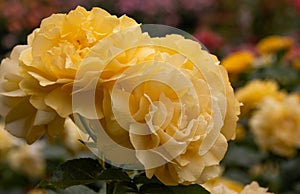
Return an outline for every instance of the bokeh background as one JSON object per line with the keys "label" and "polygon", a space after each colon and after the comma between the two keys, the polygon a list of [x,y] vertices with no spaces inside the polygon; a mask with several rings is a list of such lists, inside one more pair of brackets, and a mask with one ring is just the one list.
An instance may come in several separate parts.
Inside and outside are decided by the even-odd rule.
{"label": "bokeh background", "polygon": [[[289,194],[300,193],[300,97],[299,93],[300,89],[300,0],[163,0],[7,0],[0,0],[0,59],[5,58],[16,44],[26,44],[28,34],[38,27],[42,19],[54,13],[66,13],[80,5],[89,10],[95,6],[102,7],[112,14],[120,16],[125,14],[144,24],[163,24],[173,26],[190,33],[205,45],[210,52],[216,54],[229,73],[230,79],[240,101],[244,104],[237,131],[237,138],[230,143],[228,152],[222,164],[223,168],[223,177],[211,184],[225,184],[234,189],[238,192],[242,186],[256,180],[261,186],[268,187],[271,192]],[[68,159],[91,155],[78,140],[79,135],[67,130],[57,141],[51,142],[43,140],[29,146],[22,141],[11,136],[1,126],[0,135],[0,193],[43,193],[44,191],[34,188],[41,180],[50,176],[54,168],[60,163]],[[95,191],[102,186],[92,185]]]}
{"label": "bokeh background", "polygon": [[262,38],[274,34],[287,35],[291,36],[297,40],[299,39],[300,15],[300,0],[228,0],[224,1],[212,0],[166,0],[162,1],[158,0],[74,0],[70,1],[56,0],[0,0],[0,23],[1,27],[0,32],[1,42],[0,49],[2,58],[14,45],[26,42],[26,37],[34,28],[38,27],[42,19],[51,15],[52,13],[67,12],[79,5],[81,5],[89,9],[94,6],[99,6],[106,9],[111,13],[118,15],[126,14],[145,24],[164,24],[179,28],[192,34],[203,42],[210,51],[222,57],[235,49],[242,47],[250,47]]}

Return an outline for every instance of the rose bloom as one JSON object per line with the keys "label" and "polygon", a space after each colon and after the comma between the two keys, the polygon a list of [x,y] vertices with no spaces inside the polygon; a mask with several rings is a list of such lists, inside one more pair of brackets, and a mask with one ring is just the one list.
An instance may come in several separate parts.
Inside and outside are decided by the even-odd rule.
{"label": "rose bloom", "polygon": [[270,36],[263,39],[257,43],[257,48],[258,52],[262,54],[266,54],[275,53],[282,50],[288,50],[292,47],[293,43],[293,41],[292,39],[288,37],[276,36]]}
{"label": "rose bloom", "polygon": [[255,140],[262,150],[270,151],[280,156],[287,157],[291,157],[295,155],[297,148],[300,148],[300,99],[299,94],[291,94],[281,101],[271,98],[267,98],[262,102],[259,105],[258,109],[250,119],[250,128],[253,134],[254,134]]}
{"label": "rose bloom", "polygon": [[253,63],[254,59],[254,55],[252,52],[248,51],[244,50],[246,51],[239,51],[232,53],[226,57],[221,61],[221,63],[226,69],[229,73],[238,74],[242,72],[248,68]]}
{"label": "rose bloom", "polygon": [[[219,163],[226,153],[227,147],[227,141],[235,137],[235,127],[239,112],[239,104],[235,97],[225,69],[220,65],[215,56],[211,55],[201,48],[200,44],[194,41],[185,39],[178,35],[169,35],[163,38],[151,38],[138,28],[118,33],[97,44],[82,62],[79,68],[73,94],[78,95],[73,102],[74,112],[81,114],[85,118],[93,120],[97,118],[102,127],[95,125],[90,125],[96,137],[98,150],[110,161],[124,163],[129,160],[131,152],[143,166],[148,178],[155,176],[166,185],[201,183],[217,176],[220,172]],[[105,52],[106,47],[111,49],[110,53]],[[80,101],[90,102],[84,104]],[[92,99],[90,94],[95,95]]]}
{"label": "rose bloom", "polygon": [[260,187],[258,183],[254,181],[249,184],[245,186],[238,182],[224,178],[219,178],[215,179],[212,179],[214,180],[208,182],[203,185],[211,194],[271,194],[270,192],[266,192],[269,190],[266,188]]}
{"label": "rose bloom", "polygon": [[71,95],[73,82],[79,63],[96,43],[105,37],[111,34],[133,26],[137,26],[137,23],[132,19],[124,15],[119,18],[110,14],[101,8],[93,8],[90,12],[81,7],[77,7],[76,9],[67,14],[55,14],[43,20],[40,27],[28,36],[28,45],[20,46],[15,47],[10,57],[2,61],[0,73],[1,75],[0,82],[1,88],[0,113],[5,119],[5,128],[11,132],[14,136],[25,138],[28,143],[32,143],[46,133],[49,138],[57,137],[63,128],[65,120],[72,113],[71,102]]}
{"label": "rose bloom", "polygon": [[[223,190],[223,192],[219,192],[220,194],[236,192],[237,193],[241,192],[243,189],[243,185],[240,183],[226,178],[220,177],[213,179],[207,182],[202,185],[205,189],[212,193],[212,192],[219,193],[217,192]],[[228,192],[225,192],[226,191]]]}
{"label": "rose bloom", "polygon": [[243,104],[241,108],[241,116],[247,116],[250,112],[251,110],[255,109],[258,104],[266,97],[271,97],[275,99],[282,99],[286,96],[285,92],[279,91],[279,88],[276,82],[269,80],[264,81],[262,80],[253,80],[248,83],[243,87],[238,89],[236,92],[236,96],[239,101]]}
{"label": "rose bloom", "polygon": [[269,190],[266,188],[260,187],[257,182],[253,181],[252,183],[245,186],[242,190],[243,191],[237,192],[236,190],[232,190],[224,185],[219,185],[213,188],[212,187],[211,194],[273,194],[267,191]]}

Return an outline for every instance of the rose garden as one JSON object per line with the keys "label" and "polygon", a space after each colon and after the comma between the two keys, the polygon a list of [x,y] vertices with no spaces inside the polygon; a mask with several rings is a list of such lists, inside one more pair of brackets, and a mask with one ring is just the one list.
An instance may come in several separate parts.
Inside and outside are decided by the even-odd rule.
{"label": "rose garden", "polygon": [[238,2],[234,0],[226,2],[195,0],[191,1],[181,0],[153,1],[148,0],[88,1],[65,2],[59,1],[31,1],[16,0],[0,2],[2,32],[1,30],[0,103],[1,124],[0,135],[0,193],[26,193],[30,194],[59,193],[116,193],[204,193],[221,194],[280,193],[287,194],[300,192],[299,166],[300,160],[300,67],[299,26],[300,2],[296,0],[271,2],[264,0]]}

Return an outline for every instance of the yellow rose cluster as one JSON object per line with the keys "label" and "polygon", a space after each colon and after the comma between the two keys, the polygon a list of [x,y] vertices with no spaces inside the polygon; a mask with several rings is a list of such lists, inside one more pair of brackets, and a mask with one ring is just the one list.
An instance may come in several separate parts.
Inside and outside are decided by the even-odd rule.
{"label": "yellow rose cluster", "polygon": [[237,98],[243,105],[241,109],[241,117],[248,117],[250,130],[253,134],[256,142],[263,151],[270,151],[280,156],[287,157],[291,157],[295,155],[297,150],[300,146],[300,98],[298,93],[288,93],[282,90],[281,91],[275,81],[268,80],[254,80],[237,90],[236,95]]}
{"label": "yellow rose cluster", "polygon": [[[142,165],[148,178],[155,176],[166,185],[202,183],[219,175],[219,164],[227,150],[227,141],[235,138],[235,131],[240,105],[235,96],[224,67],[220,66],[216,57],[203,50],[199,43],[174,34],[156,38],[150,37],[148,33],[143,33],[139,25],[132,19],[125,16],[118,18],[99,8],[86,11],[82,6],[67,14],[55,14],[42,21],[41,26],[28,37],[28,45],[16,47],[9,58],[3,60],[1,67],[1,114],[5,117],[6,129],[16,136],[25,138],[31,144],[45,134],[51,138],[59,135],[64,127],[69,127],[75,122],[77,126],[87,131],[96,144],[96,148],[106,159],[114,164],[130,163],[136,161]],[[89,125],[84,126],[82,120],[90,120]]]}
{"label": "yellow rose cluster", "polygon": [[277,100],[273,98],[265,98],[259,105],[257,110],[250,119],[250,127],[255,137],[255,140],[262,149],[266,151],[270,151],[278,155],[285,157],[291,157],[295,155],[299,147],[300,149],[300,99],[299,94],[290,94],[282,100]]}

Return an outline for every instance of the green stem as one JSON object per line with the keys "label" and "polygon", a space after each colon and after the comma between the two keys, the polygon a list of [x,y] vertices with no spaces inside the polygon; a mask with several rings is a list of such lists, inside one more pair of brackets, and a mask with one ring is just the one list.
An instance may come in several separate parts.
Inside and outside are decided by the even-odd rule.
{"label": "green stem", "polygon": [[113,182],[106,182],[106,194],[113,194],[114,192],[115,183]]}

